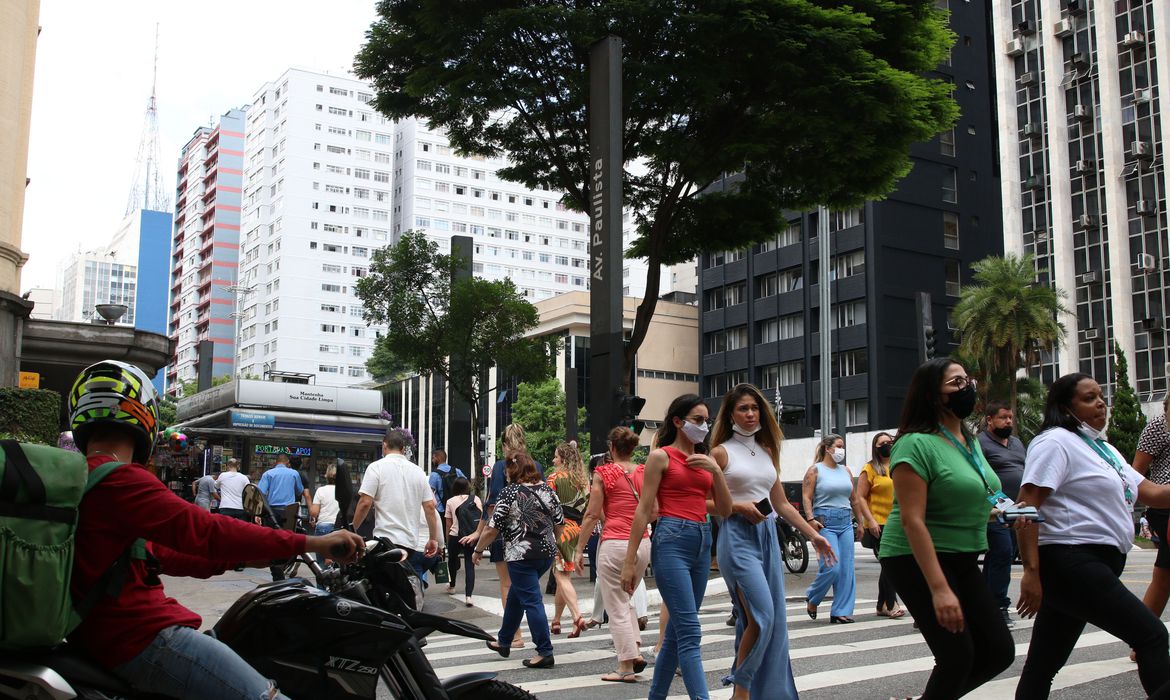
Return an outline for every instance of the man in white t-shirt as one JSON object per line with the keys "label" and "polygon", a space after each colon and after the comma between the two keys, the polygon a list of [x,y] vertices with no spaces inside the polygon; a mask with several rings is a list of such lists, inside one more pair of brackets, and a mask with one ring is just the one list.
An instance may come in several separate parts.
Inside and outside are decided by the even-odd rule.
{"label": "man in white t-shirt", "polygon": [[240,463],[238,459],[232,458],[227,461],[225,465],[226,470],[217,477],[217,484],[220,501],[219,514],[247,521],[243,508],[242,499],[243,490],[250,482],[249,478],[239,472]]}
{"label": "man in white t-shirt", "polygon": [[[365,471],[359,491],[359,499],[353,519],[355,529],[362,523],[370,510],[374,510],[374,537],[384,537],[397,546],[410,551],[409,561],[421,580],[425,581],[427,561],[438,555],[440,548],[441,526],[428,480],[422,469],[408,460],[404,453],[409,441],[404,431],[389,428],[383,440],[383,458],[369,465]],[[417,549],[424,522],[429,536],[421,552]]]}

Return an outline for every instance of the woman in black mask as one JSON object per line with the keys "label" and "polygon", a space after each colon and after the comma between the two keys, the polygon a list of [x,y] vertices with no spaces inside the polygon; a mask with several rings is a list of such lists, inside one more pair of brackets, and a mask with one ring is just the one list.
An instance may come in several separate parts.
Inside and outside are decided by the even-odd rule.
{"label": "woman in black mask", "polygon": [[977,441],[962,423],[973,411],[976,400],[975,384],[962,366],[947,358],[927,360],[913,375],[889,464],[897,499],[882,534],[879,553],[883,569],[911,612],[937,662],[921,697],[937,700],[961,697],[996,676],[1012,663],[1015,651],[1012,637],[977,564],[979,554],[987,550],[987,523],[994,505],[1005,505],[999,479],[987,463]]}
{"label": "woman in black mask", "polygon": [[[864,547],[871,549],[877,557],[882,532],[892,510],[894,498],[893,482],[889,474],[889,465],[894,439],[888,432],[878,432],[871,441],[871,460],[863,468],[856,482],[856,502],[861,515],[863,532],[861,542]],[[895,588],[888,575],[884,572],[879,576],[878,587],[877,615],[895,619],[905,616],[905,611],[898,605]]]}

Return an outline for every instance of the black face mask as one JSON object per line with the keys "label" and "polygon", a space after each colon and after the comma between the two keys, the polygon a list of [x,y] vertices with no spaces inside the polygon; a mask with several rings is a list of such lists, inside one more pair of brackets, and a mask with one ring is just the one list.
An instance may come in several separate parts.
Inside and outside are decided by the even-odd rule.
{"label": "black face mask", "polygon": [[1006,427],[996,428],[991,430],[992,434],[996,436],[998,439],[1003,440],[1008,439],[1012,434],[1012,428],[1009,426],[1004,426]]}
{"label": "black face mask", "polygon": [[944,405],[961,420],[965,419],[973,412],[977,399],[976,389],[973,385],[969,384],[961,390],[949,394],[947,401]]}
{"label": "black face mask", "polygon": [[877,451],[878,455],[883,458],[889,458],[892,452],[892,443],[888,443],[878,446]]}

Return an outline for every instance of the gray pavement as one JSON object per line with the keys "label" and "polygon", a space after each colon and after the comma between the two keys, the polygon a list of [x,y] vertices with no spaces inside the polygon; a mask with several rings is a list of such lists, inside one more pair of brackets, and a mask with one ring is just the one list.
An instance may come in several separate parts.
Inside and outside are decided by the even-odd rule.
{"label": "gray pavement", "polygon": [[[816,622],[804,615],[803,592],[815,574],[815,560],[806,574],[785,576],[793,666],[801,696],[804,700],[859,699],[905,697],[920,693],[934,661],[909,617],[893,621],[872,614],[879,566],[868,550],[857,550],[858,581],[857,624],[829,625],[827,604]],[[622,700],[646,697],[652,666],[642,675],[640,684],[603,683],[599,677],[613,668],[613,649],[606,626],[573,640],[554,635],[557,663],[554,669],[536,671],[523,668],[519,662],[533,653],[530,644],[503,660],[476,641],[436,634],[428,639],[427,653],[441,678],[467,671],[491,670],[499,673],[501,679],[521,685],[543,700],[578,700],[583,691],[595,700]],[[1103,632],[1089,626],[1063,672],[1057,677],[1052,699],[1145,698],[1125,645]],[[269,579],[267,570],[251,569],[205,580],[166,578],[167,592],[204,617],[205,626],[211,626],[241,593]],[[712,698],[728,698],[730,693],[719,681],[727,673],[733,652],[734,631],[725,625],[731,606],[722,581],[714,571],[702,613],[704,663]],[[498,581],[493,567],[485,562],[477,570],[476,607],[466,608],[463,603],[461,576],[457,596],[446,596],[442,586],[429,588],[425,610],[471,622],[493,632],[499,625]],[[1017,644],[1017,661],[996,680],[967,697],[982,700],[1012,698],[1031,634],[1031,621],[1018,620],[1013,635]],[[1153,551],[1133,551],[1122,579],[1139,597],[1144,593],[1154,558]],[[657,597],[652,589],[650,623],[642,638],[647,649],[657,638]],[[585,614],[592,605],[592,586],[584,576],[574,581]],[[681,679],[676,679],[671,691],[680,698],[687,697]],[[1020,571],[1016,566],[1010,593],[1014,598],[1018,590]],[[563,625],[564,632],[571,630],[567,613]],[[552,596],[545,597],[551,611]]]}

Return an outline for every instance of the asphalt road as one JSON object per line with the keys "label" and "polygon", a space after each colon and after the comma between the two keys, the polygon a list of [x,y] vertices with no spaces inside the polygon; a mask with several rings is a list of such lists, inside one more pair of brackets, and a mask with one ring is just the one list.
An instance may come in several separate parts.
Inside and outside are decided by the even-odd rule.
{"label": "asphalt road", "polygon": [[[833,700],[905,697],[920,693],[933,664],[932,656],[908,617],[894,621],[872,614],[879,566],[867,550],[857,550],[858,596],[854,625],[830,625],[827,604],[823,604],[820,619],[813,621],[804,614],[803,591],[815,574],[815,560],[806,574],[785,576],[793,664],[801,697],[807,700]],[[432,634],[425,650],[441,678],[469,671],[490,670],[499,673],[500,679],[522,686],[544,700],[579,700],[583,693],[592,700],[621,700],[646,697],[652,666],[637,684],[603,683],[599,677],[614,667],[612,644],[606,626],[569,641],[564,634],[553,637],[557,666],[548,670],[530,670],[521,666],[521,660],[534,653],[530,644],[503,660],[476,640]],[[1144,697],[1125,644],[1090,626],[1054,686],[1053,698],[1125,700]],[[702,613],[704,666],[713,699],[731,696],[719,681],[728,671],[733,651],[734,630],[725,624],[731,606],[722,581],[714,572]],[[212,624],[241,592],[267,579],[266,572],[253,570],[229,574],[207,582],[168,578],[167,591],[204,616],[206,625]],[[475,607],[464,608],[460,578],[459,597],[450,597],[433,585],[428,594],[426,610],[466,620],[494,632],[499,626],[498,586],[493,568],[486,564],[479,566]],[[1030,638],[1032,621],[1018,620],[1012,634],[1017,644],[1017,661],[997,679],[967,697],[982,699],[1012,698]],[[1133,551],[1122,579],[1140,598],[1149,580],[1153,551]],[[642,637],[648,649],[658,637],[656,592],[651,589],[650,625]],[[591,607],[592,587],[584,577],[575,584],[586,612]],[[687,698],[681,679],[675,679],[671,697]],[[1020,569],[1013,571],[1012,597],[1018,589]],[[567,613],[563,625],[566,632],[571,629]],[[552,598],[545,596],[551,613]]]}

